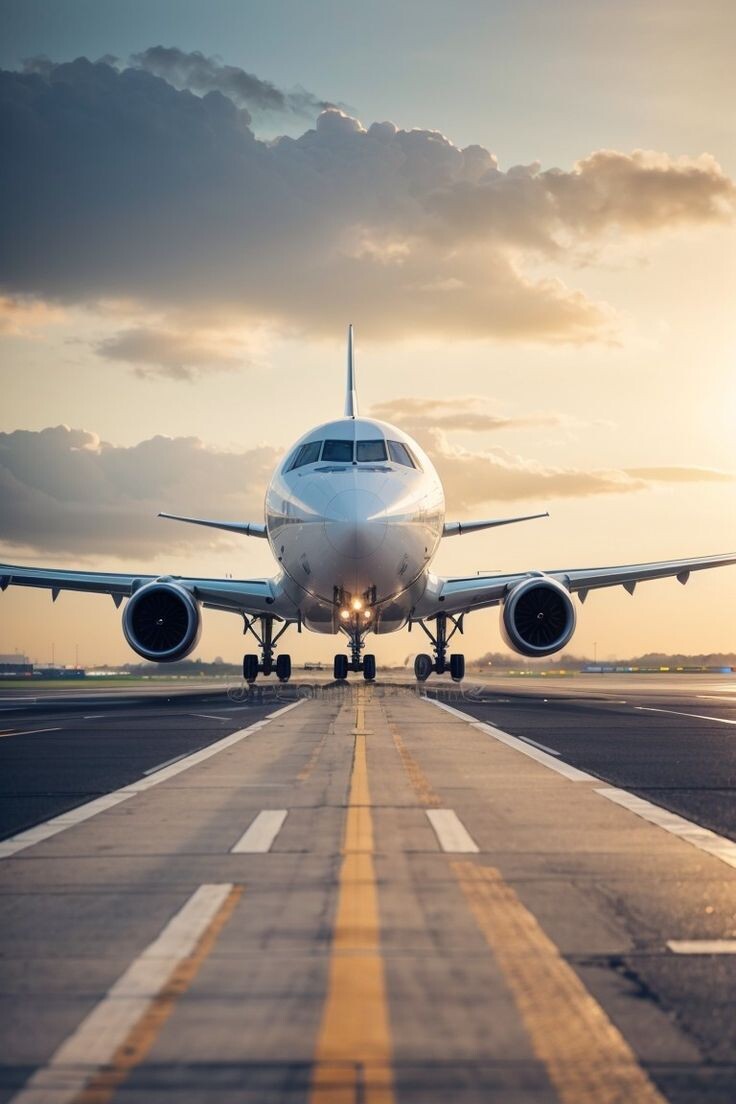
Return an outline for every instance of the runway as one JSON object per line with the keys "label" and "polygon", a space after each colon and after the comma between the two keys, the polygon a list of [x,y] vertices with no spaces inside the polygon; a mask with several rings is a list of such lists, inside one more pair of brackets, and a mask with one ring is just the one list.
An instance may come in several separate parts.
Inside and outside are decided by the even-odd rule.
{"label": "runway", "polygon": [[462,693],[431,679],[422,697],[405,680],[385,680],[372,688],[292,685],[282,701],[233,701],[221,692],[109,700],[38,695],[32,703],[0,689],[3,839],[0,843],[0,1102],[18,1104],[211,1102],[218,1104],[452,1102],[731,1103],[736,1095],[736,817],[734,810],[736,682],[724,677],[588,678],[560,681],[470,680]]}

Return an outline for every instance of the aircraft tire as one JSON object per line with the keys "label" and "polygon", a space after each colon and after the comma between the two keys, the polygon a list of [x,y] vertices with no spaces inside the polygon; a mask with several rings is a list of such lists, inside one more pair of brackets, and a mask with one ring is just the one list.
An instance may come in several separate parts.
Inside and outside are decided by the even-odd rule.
{"label": "aircraft tire", "polygon": [[243,658],[243,677],[247,682],[251,683],[255,681],[259,672],[259,660],[257,655],[253,654],[246,654]]}
{"label": "aircraft tire", "polygon": [[348,669],[348,656],[341,654],[339,654],[334,656],[334,666],[333,671],[335,680],[341,681],[347,679]]}
{"label": "aircraft tire", "polygon": [[366,681],[371,681],[375,680],[376,674],[376,660],[374,655],[370,654],[366,654],[363,658],[363,676]]}
{"label": "aircraft tire", "polygon": [[458,682],[464,678],[465,672],[465,658],[463,654],[453,654],[450,658],[450,672],[452,680]]}
{"label": "aircraft tire", "polygon": [[432,659],[427,653],[421,653],[416,656],[414,664],[414,670],[415,678],[419,681],[425,681],[432,672],[434,668]]}
{"label": "aircraft tire", "polygon": [[282,682],[287,682],[291,675],[291,657],[287,654],[282,654],[277,657],[275,666],[277,678]]}

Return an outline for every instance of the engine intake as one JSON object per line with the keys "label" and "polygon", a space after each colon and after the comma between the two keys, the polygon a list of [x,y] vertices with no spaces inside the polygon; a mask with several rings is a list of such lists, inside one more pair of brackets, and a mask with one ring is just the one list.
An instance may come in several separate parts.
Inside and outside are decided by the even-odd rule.
{"label": "engine intake", "polygon": [[191,652],[198,642],[201,631],[201,617],[197,602],[189,591],[172,582],[156,581],[145,585],[135,592],[126,605],[123,615],[123,629],[126,640],[132,649],[144,659],[161,662],[170,662],[183,658]]}
{"label": "engine intake", "polygon": [[558,651],[568,643],[574,632],[576,624],[575,608],[571,596],[564,586],[554,579],[546,577],[533,577],[521,582],[514,587],[503,604],[501,619],[502,633],[507,644],[520,654],[530,657],[542,657]]}

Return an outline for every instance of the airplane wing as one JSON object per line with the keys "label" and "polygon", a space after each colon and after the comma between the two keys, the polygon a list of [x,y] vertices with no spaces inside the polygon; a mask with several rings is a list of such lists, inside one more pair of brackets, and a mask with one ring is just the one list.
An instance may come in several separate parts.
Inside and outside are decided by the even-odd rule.
{"label": "airplane wing", "polygon": [[431,617],[440,612],[456,614],[498,605],[515,585],[525,579],[536,575],[554,578],[572,592],[577,592],[583,603],[590,590],[621,585],[632,595],[638,582],[674,576],[683,586],[688,580],[691,572],[736,564],[736,553],[713,556],[608,567],[557,570],[438,579],[432,593],[427,593],[416,616]]}
{"label": "airplane wing", "polygon": [[[159,579],[159,575],[151,575],[74,571],[0,564],[0,590],[4,590],[10,585],[50,589],[54,602],[61,591],[75,591],[110,595],[117,606],[144,584]],[[249,579],[243,580],[172,577],[166,576],[167,580],[178,584],[191,591],[195,598],[209,608],[239,613],[244,612],[253,614],[271,612],[276,594],[272,579]]]}

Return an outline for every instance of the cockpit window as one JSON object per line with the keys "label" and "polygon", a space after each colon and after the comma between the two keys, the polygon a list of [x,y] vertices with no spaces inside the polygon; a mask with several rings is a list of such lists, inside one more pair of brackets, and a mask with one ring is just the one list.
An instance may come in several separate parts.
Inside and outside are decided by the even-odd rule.
{"label": "cockpit window", "polygon": [[352,462],[353,458],[353,442],[346,440],[326,440],[324,446],[321,459],[324,461],[348,463]]}
{"label": "cockpit window", "polygon": [[390,440],[387,442],[390,457],[394,462],[405,466],[414,468],[418,466],[415,462],[407,447],[403,443],[396,441]]}
{"label": "cockpit window", "polygon": [[357,441],[356,446],[356,460],[359,462],[364,462],[385,461],[387,458],[386,445],[383,439]]}
{"label": "cockpit window", "polygon": [[322,442],[318,441],[306,443],[299,448],[289,469],[290,470],[309,464],[317,462],[319,458]]}

